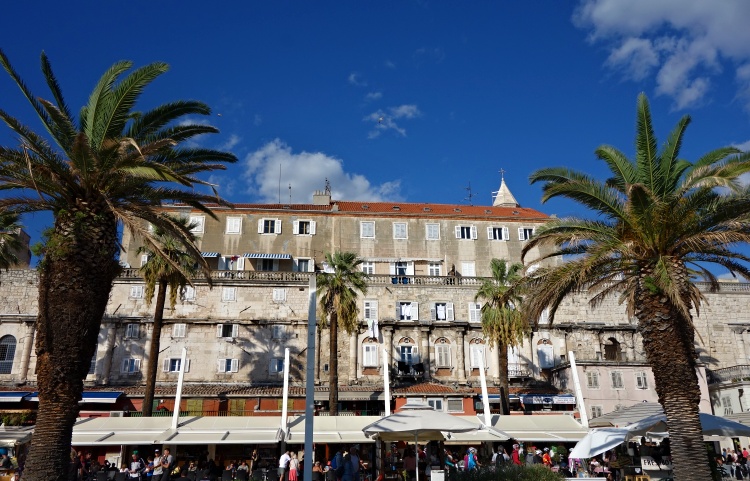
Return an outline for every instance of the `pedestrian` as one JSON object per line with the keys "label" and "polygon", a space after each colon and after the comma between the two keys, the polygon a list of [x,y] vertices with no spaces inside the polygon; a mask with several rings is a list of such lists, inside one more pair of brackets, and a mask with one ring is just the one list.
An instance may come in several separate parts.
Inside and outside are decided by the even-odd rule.
{"label": "pedestrian", "polygon": [[511,456],[512,463],[515,465],[522,465],[520,451],[520,446],[517,444],[513,444],[513,450]]}
{"label": "pedestrian", "polygon": [[151,477],[152,481],[160,481],[163,476],[164,469],[162,465],[162,458],[159,449],[155,449],[154,453],[153,464],[153,473]]}
{"label": "pedestrian", "polygon": [[286,481],[286,476],[289,465],[290,459],[289,451],[287,450],[280,457],[278,465],[278,469],[279,481]]}
{"label": "pedestrian", "polygon": [[175,467],[175,460],[171,453],[169,448],[163,448],[163,454],[161,457],[161,465],[163,469],[161,481],[168,481],[170,478]]}
{"label": "pedestrian", "polygon": [[290,456],[289,466],[288,481],[298,481],[298,474],[299,462],[297,458],[297,454],[293,452]]}
{"label": "pedestrian", "polygon": [[143,459],[139,456],[139,452],[135,449],[132,453],[129,468],[129,477],[131,481],[140,480],[143,474],[146,464]]}

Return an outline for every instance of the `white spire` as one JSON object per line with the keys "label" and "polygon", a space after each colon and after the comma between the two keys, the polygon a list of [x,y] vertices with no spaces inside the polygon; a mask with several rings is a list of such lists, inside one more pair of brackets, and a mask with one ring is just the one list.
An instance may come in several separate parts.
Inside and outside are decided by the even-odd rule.
{"label": "white spire", "polygon": [[494,195],[493,206],[506,207],[520,207],[520,204],[516,200],[512,193],[511,193],[504,180],[504,172],[506,172],[502,169],[500,170],[501,176],[501,183],[499,188],[497,192],[493,192]]}

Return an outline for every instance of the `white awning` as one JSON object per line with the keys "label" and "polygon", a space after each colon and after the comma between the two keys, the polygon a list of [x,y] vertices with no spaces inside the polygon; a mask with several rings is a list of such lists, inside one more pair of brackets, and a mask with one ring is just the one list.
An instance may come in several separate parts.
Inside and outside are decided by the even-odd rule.
{"label": "white awning", "polygon": [[17,403],[21,401],[26,396],[33,393],[29,391],[19,392],[11,391],[5,392],[5,391],[0,393],[0,403],[13,402]]}
{"label": "white awning", "polygon": [[583,438],[589,431],[571,416],[566,414],[552,414],[548,415],[510,415],[506,416],[492,415],[492,426],[507,434],[514,439],[522,441],[549,442],[576,442]]}
{"label": "white awning", "polygon": [[[316,442],[355,444],[358,443],[373,443],[376,441],[365,436],[362,430],[365,427],[382,418],[379,416],[314,416],[313,427],[314,438]],[[305,416],[296,416],[290,420],[288,435],[286,438],[286,443],[301,444],[305,442]]]}
{"label": "white awning", "polygon": [[266,259],[287,260],[293,257],[289,254],[264,253],[246,253],[242,255],[244,258],[257,259]]}
{"label": "white awning", "polygon": [[220,253],[218,252],[202,252],[201,255],[202,257],[207,258],[215,258],[220,257]]}
{"label": "white awning", "polygon": [[18,444],[22,444],[29,441],[33,433],[34,427],[32,426],[0,426],[0,446],[5,447],[12,447]]}

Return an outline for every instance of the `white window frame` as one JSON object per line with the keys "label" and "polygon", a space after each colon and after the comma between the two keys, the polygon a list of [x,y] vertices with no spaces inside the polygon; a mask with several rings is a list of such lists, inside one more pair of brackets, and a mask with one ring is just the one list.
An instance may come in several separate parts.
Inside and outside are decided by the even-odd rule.
{"label": "white window frame", "polygon": [[378,320],[378,300],[363,300],[363,313],[365,322],[370,320],[374,321]]}
{"label": "white window frame", "polygon": [[133,374],[140,372],[141,359],[135,358],[125,358],[122,361],[120,373]]}
{"label": "white window frame", "polygon": [[624,384],[623,375],[622,371],[610,371],[610,378],[612,385],[612,389],[624,389]]}
{"label": "white window frame", "polygon": [[[398,309],[397,316],[397,320],[408,321],[414,321],[419,320],[418,302],[408,301],[397,301],[397,308]],[[403,313],[403,306],[410,303],[410,308],[409,319],[405,319]]]}
{"label": "white window frame", "polygon": [[437,368],[450,368],[452,363],[451,362],[451,350],[449,344],[438,344],[434,346],[435,352],[435,360]]}
{"label": "white window frame", "polygon": [[[455,320],[454,311],[454,307],[453,303],[447,302],[435,302],[431,303],[430,310],[430,319],[433,321],[451,321]],[[438,319],[438,309],[439,305],[443,305],[445,310],[445,319]]]}
{"label": "white window frame", "polygon": [[442,276],[442,266],[440,262],[429,262],[428,265],[428,275],[431,276]]}
{"label": "white window frame", "polygon": [[126,325],[125,338],[130,339],[140,339],[140,325],[136,323],[129,323]]}
{"label": "white window frame", "polygon": [[726,395],[728,396],[722,396],[720,399],[721,406],[723,410],[723,415],[730,415],[734,413],[733,409],[731,396]]}
{"label": "white window frame", "polygon": [[484,344],[470,344],[470,365],[471,369],[479,369],[479,358],[481,357],[483,368],[484,366],[485,371],[488,367],[486,359],[486,350]]}
{"label": "white window frame", "polygon": [[635,373],[636,384],[636,388],[639,389],[648,389],[648,377],[646,372],[644,371],[640,371]]}
{"label": "white window frame", "polygon": [[185,323],[176,323],[172,325],[172,336],[170,337],[177,338],[185,338],[186,336],[186,328],[187,324]]}
{"label": "white window frame", "polygon": [[226,219],[226,225],[225,234],[242,234],[242,217],[234,216],[228,216]]}
{"label": "white window frame", "polygon": [[217,360],[217,373],[234,373],[238,372],[239,368],[239,360],[230,358],[221,358]]}
{"label": "white window frame", "polygon": [[393,222],[393,239],[398,240],[404,240],[408,239],[408,224],[405,222]]}
{"label": "white window frame", "polygon": [[586,371],[587,383],[587,389],[600,389],[599,372],[597,371]]}
{"label": "white window frame", "polygon": [[476,265],[474,261],[461,261],[461,276],[466,277],[476,277]]}
{"label": "white window frame", "polygon": [[[217,324],[217,338],[223,338],[227,339],[232,338],[238,338],[238,333],[239,325],[237,324]],[[224,335],[224,326],[231,325],[231,334],[228,336]]]}
{"label": "white window frame", "polygon": [[286,327],[283,325],[273,325],[271,335],[272,339],[277,340],[282,340],[286,338]]}
{"label": "white window frame", "polygon": [[287,295],[287,289],[283,288],[274,288],[273,291],[272,298],[273,302],[280,303],[282,303],[286,301]]}
{"label": "white window frame", "polygon": [[284,358],[273,358],[269,360],[269,375],[279,375],[283,373],[284,363]]}
{"label": "white window frame", "polygon": [[222,287],[222,302],[236,302],[237,298],[237,287]]}
{"label": "white window frame", "polygon": [[379,367],[378,358],[378,344],[374,343],[367,343],[363,344],[362,355],[362,367]]}
{"label": "white window frame", "polygon": [[[535,232],[535,228],[533,227],[519,227],[518,230],[518,237],[520,241],[527,241],[533,236]],[[529,234],[531,235],[526,235]]]}
{"label": "white window frame", "polygon": [[[364,238],[375,239],[375,221],[360,221],[360,238]],[[366,235],[369,234],[371,229],[371,235]]]}
{"label": "white window frame", "polygon": [[[260,272],[279,272],[279,259],[256,259],[256,270]],[[271,269],[266,269],[267,265],[263,265],[270,262]]]}
{"label": "white window frame", "polygon": [[[447,400],[446,398],[446,411],[450,413],[455,413],[464,412],[463,399],[459,398],[455,398],[455,399],[448,398]],[[460,403],[460,409],[456,409],[455,403]],[[455,406],[451,406],[452,403]]]}
{"label": "white window frame", "polygon": [[603,406],[599,405],[592,405],[591,408],[591,418],[593,419],[602,416]]}
{"label": "white window frame", "polygon": [[144,267],[147,263],[149,259],[149,254],[142,254],[140,257],[140,267]]}
{"label": "white window frame", "polygon": [[[316,231],[316,222],[308,219],[302,219],[298,220],[293,220],[293,235],[300,236],[311,236],[315,235]],[[304,224],[308,224],[308,233],[300,232],[301,228]]]}
{"label": "white window frame", "polygon": [[475,240],[478,238],[477,233],[477,227],[474,225],[456,225],[454,229],[456,239],[469,240]]}
{"label": "white window frame", "polygon": [[375,273],[375,263],[372,261],[365,261],[361,262],[362,272],[368,275],[374,275]]}
{"label": "white window frame", "polygon": [[194,301],[196,298],[196,292],[195,287],[188,285],[187,285],[182,288],[181,293],[181,297],[183,301]]}
{"label": "white window frame", "polygon": [[481,312],[482,304],[475,302],[468,302],[468,311],[469,315],[468,318],[469,322],[476,323],[481,322]]}
{"label": "white window frame", "polygon": [[[307,258],[297,258],[294,263],[294,267],[297,272],[313,272],[313,269],[314,263],[313,259]],[[300,264],[301,262],[305,262],[307,263],[307,267],[306,269],[302,269],[300,268]]]}
{"label": "white window frame", "polygon": [[130,286],[129,298],[132,299],[143,299],[144,297],[144,286],[142,285],[134,285]]}
{"label": "white window frame", "polygon": [[436,223],[429,223],[425,225],[425,240],[440,240],[440,224]]}
{"label": "white window frame", "polygon": [[[179,373],[181,365],[181,358],[165,358],[163,361],[163,366],[162,371],[169,373]],[[186,366],[187,368],[187,361]]]}
{"label": "white window frame", "polygon": [[442,398],[428,398],[427,397],[426,402],[428,405],[432,406],[435,411],[444,412],[445,408],[444,407],[444,399]]}
{"label": "white window frame", "polygon": [[488,240],[492,240],[509,241],[509,229],[505,226],[488,226],[487,229]]}
{"label": "white window frame", "polygon": [[[282,233],[281,219],[271,218],[260,218],[258,221],[258,234],[265,235],[278,235]],[[266,232],[265,229],[266,222],[270,222],[269,226],[273,225],[272,231]]]}
{"label": "white window frame", "polygon": [[190,215],[189,218],[189,224],[196,224],[190,231],[191,233],[196,234],[203,234],[205,231],[205,216],[201,215]]}

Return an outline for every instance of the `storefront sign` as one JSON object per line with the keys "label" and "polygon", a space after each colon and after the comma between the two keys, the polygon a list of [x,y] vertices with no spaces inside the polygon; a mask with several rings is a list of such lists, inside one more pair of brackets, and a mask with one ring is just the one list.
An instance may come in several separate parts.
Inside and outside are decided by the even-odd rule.
{"label": "storefront sign", "polygon": [[641,456],[641,462],[643,470],[652,470],[669,471],[673,469],[671,457],[667,456],[661,458],[661,462],[659,465],[651,456]]}
{"label": "storefront sign", "polygon": [[551,396],[543,395],[521,395],[521,402],[525,404],[554,404],[575,405],[576,401],[574,396],[570,396],[562,395],[564,396],[549,395]]}

